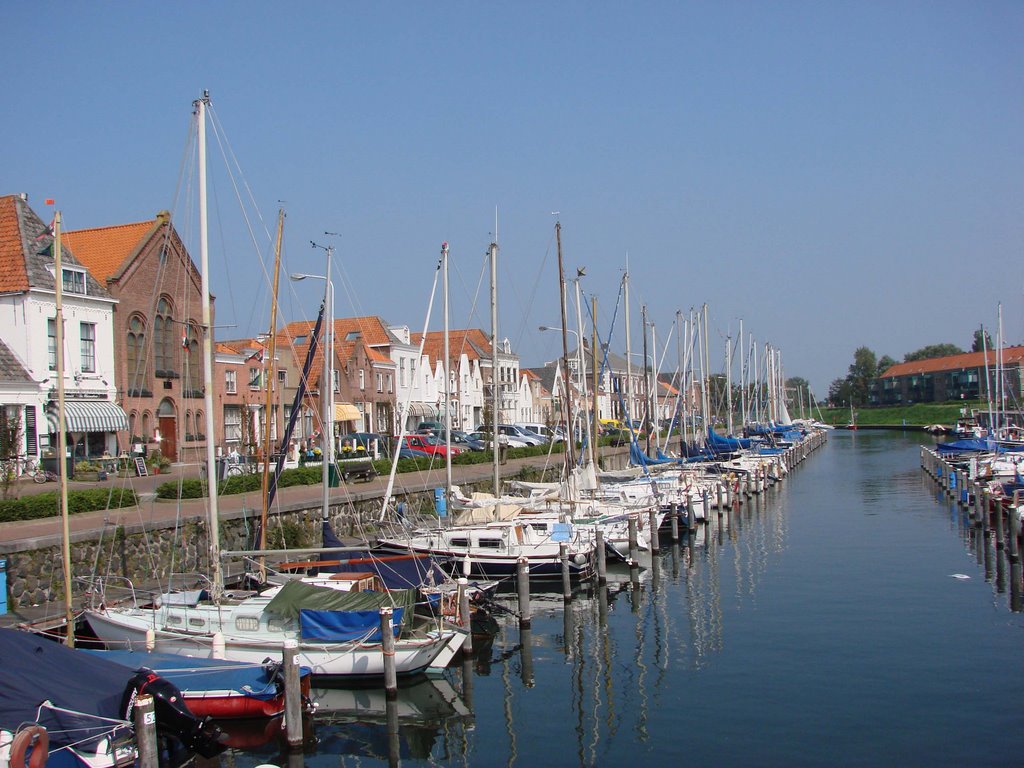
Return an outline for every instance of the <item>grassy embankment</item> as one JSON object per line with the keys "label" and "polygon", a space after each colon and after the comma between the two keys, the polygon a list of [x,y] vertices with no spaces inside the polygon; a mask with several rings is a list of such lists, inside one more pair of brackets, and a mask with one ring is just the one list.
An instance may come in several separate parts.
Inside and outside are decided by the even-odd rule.
{"label": "grassy embankment", "polygon": [[[982,408],[979,402],[950,402],[952,403],[928,404],[921,403],[907,406],[885,407],[860,407],[855,409],[857,426],[924,426],[939,424],[949,427],[954,426],[961,413],[961,408]],[[850,422],[850,408],[821,409],[821,419],[826,423],[838,426],[847,426]]]}

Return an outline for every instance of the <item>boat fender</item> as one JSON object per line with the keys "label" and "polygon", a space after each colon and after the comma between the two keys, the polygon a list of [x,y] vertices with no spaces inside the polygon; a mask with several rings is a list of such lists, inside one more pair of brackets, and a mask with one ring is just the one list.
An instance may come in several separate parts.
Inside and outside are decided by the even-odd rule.
{"label": "boat fender", "polygon": [[587,561],[587,556],[581,553],[575,555],[573,559],[576,565],[583,566]]}
{"label": "boat fender", "polygon": [[48,733],[42,725],[32,725],[18,731],[11,744],[9,759],[9,765],[19,768],[25,765],[26,755],[30,752],[28,759],[28,768],[43,768],[48,758]]}

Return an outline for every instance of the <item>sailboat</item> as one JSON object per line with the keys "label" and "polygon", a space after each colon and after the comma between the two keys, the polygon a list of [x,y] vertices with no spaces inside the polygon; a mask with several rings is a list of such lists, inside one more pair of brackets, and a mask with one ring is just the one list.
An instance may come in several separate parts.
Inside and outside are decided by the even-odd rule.
{"label": "sailboat", "polygon": [[[475,494],[473,499],[466,498],[451,483],[450,456],[446,458],[445,512],[461,508],[462,512],[453,526],[437,525],[419,529],[402,529],[380,537],[377,544],[385,550],[406,553],[427,554],[455,565],[463,575],[492,579],[512,576],[517,572],[519,560],[526,560],[532,580],[561,577],[563,547],[567,557],[571,576],[587,578],[592,570],[594,545],[592,535],[577,526],[567,516],[521,517],[524,499],[507,501],[498,496],[501,486],[499,452],[493,445],[493,474],[494,494]],[[499,421],[499,404],[496,285],[498,245],[493,241],[489,248],[491,271],[491,291],[492,411],[494,423]],[[441,265],[445,275],[445,381],[449,381],[447,343],[447,269],[448,247],[443,244]],[[448,383],[445,387],[445,408],[448,413]]]}
{"label": "sailboat", "polygon": [[[286,642],[295,641],[298,646],[298,663],[310,668],[314,674],[348,679],[381,678],[384,674],[384,653],[378,616],[380,609],[393,607],[396,600],[412,600],[412,595],[345,591],[293,582],[255,594],[251,592],[225,593],[221,568],[214,446],[208,439],[206,456],[209,484],[209,551],[211,574],[209,589],[161,594],[154,601],[114,607],[100,603],[84,612],[91,629],[108,647],[150,649],[184,655],[259,663],[268,657],[280,655]],[[418,621],[408,603],[394,609],[394,665],[399,676],[443,669],[461,647],[467,631],[440,621]],[[206,434],[213,435],[212,341],[206,208],[206,112],[210,103],[208,91],[193,104],[198,139],[202,320],[207,331],[203,337]]]}

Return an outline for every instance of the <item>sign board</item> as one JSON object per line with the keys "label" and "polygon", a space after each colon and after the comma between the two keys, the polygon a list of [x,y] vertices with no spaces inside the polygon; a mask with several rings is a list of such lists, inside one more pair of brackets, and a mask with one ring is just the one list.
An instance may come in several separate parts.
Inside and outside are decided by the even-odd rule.
{"label": "sign board", "polygon": [[134,457],[134,462],[137,474],[137,476],[141,477],[148,476],[148,469],[143,458],[141,457]]}

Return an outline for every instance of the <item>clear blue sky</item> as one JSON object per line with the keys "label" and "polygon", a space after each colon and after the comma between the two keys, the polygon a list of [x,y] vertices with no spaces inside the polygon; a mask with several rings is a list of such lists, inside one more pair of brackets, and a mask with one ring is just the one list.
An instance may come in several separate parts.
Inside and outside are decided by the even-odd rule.
{"label": "clear blue sky", "polygon": [[[497,209],[500,247],[500,329],[529,366],[559,355],[559,338],[536,327],[559,324],[552,211],[560,211],[567,272],[585,264],[584,290],[599,296],[604,334],[628,252],[633,289],[634,349],[639,349],[639,304],[645,303],[663,341],[677,311],[709,304],[714,369],[724,366],[724,338],[743,327],[782,350],[786,375],[807,377],[820,398],[862,344],[895,358],[929,344],[952,342],[966,348],[980,323],[993,327],[1001,300],[1007,342],[1024,343],[1024,2],[815,2],[217,3],[4,3],[0,8],[5,93],[0,108],[6,135],[0,194],[26,192],[41,216],[54,196],[70,229],[139,221],[173,206],[185,229],[188,184],[178,193],[192,103],[204,88],[269,229],[280,200],[286,201],[285,271],[323,271],[323,256],[308,241],[337,243],[337,315],[374,314],[420,329],[441,241],[451,242],[453,325],[489,327],[486,282],[470,315]],[[254,333],[267,323],[270,308],[258,256],[239,233],[227,178],[211,169],[216,200],[211,247],[221,337]],[[321,285],[309,280],[281,291],[283,320],[313,316]],[[625,344],[621,321],[611,343],[620,352]]]}

